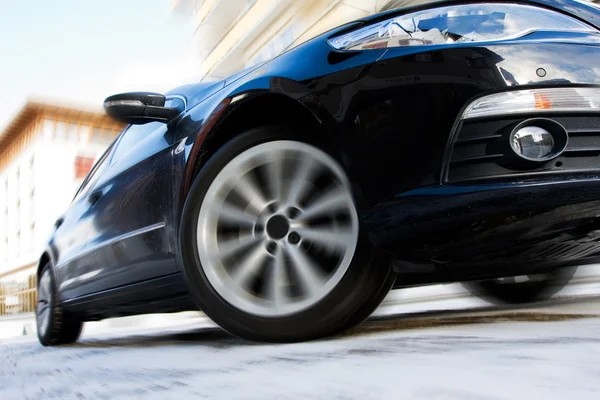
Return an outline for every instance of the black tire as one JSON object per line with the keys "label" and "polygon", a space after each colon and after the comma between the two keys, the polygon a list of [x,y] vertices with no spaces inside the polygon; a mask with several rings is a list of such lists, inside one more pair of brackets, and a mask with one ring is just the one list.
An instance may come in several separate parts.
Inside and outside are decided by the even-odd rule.
{"label": "black tire", "polygon": [[573,276],[577,268],[575,267],[566,267],[557,269],[548,273],[540,274],[536,280],[520,282],[503,282],[499,279],[478,281],[463,282],[463,286],[472,294],[490,303],[499,305],[504,304],[524,304],[549,299],[565,287],[569,282]]}
{"label": "black tire", "polygon": [[[60,306],[56,292],[56,284],[51,266],[48,262],[43,268],[40,274],[38,282],[38,292],[41,301],[40,285],[43,277],[47,274],[49,281],[49,291],[48,289],[49,302],[45,304],[39,300],[36,309],[36,318],[38,337],[40,343],[44,346],[54,346],[64,344],[69,344],[77,341],[81,333],[83,327],[83,323],[66,314]],[[44,305],[48,306],[47,310],[48,318],[42,318],[44,310]],[[45,327],[40,326],[45,323]]]}
{"label": "black tire", "polygon": [[290,128],[280,127],[264,127],[251,130],[233,139],[224,145],[203,167],[198,174],[185,202],[180,229],[180,252],[190,293],[197,305],[214,321],[225,330],[237,336],[256,341],[279,342],[293,342],[311,340],[341,333],[361,323],[378,307],[388,293],[395,280],[395,274],[391,268],[390,259],[374,249],[370,242],[360,235],[354,256],[344,276],[334,288],[317,303],[306,309],[293,314],[280,317],[267,317],[250,314],[235,307],[221,297],[210,283],[202,267],[197,249],[197,226],[201,205],[210,185],[221,170],[233,157],[254,146],[276,140],[292,140],[306,142],[302,140],[302,135]]}

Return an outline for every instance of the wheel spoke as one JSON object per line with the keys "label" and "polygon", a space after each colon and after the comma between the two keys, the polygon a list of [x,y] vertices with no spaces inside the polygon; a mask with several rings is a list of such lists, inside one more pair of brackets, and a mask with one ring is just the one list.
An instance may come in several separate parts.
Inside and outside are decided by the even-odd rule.
{"label": "wheel spoke", "polygon": [[283,202],[282,196],[283,192],[282,185],[283,185],[282,172],[283,167],[282,158],[278,153],[274,153],[271,160],[268,164],[266,168],[267,172],[267,182],[270,189],[270,199],[275,201],[279,201]]}
{"label": "wheel spoke", "polygon": [[38,305],[38,313],[42,313],[46,311],[49,307],[49,303],[45,302],[39,302]]}
{"label": "wheel spoke", "polygon": [[526,282],[531,280],[531,277],[528,275],[521,275],[513,277],[515,283],[519,283]]}
{"label": "wheel spoke", "polygon": [[39,286],[40,293],[38,295],[38,299],[41,295],[41,298],[45,300],[49,299],[50,293],[50,278],[48,274],[49,274],[47,271],[46,273],[42,275]]}
{"label": "wheel spoke", "polygon": [[39,323],[39,328],[43,334],[46,332],[49,320],[51,295],[50,288],[50,279],[49,272],[45,272],[40,279],[38,291],[38,301],[36,313],[37,315],[37,320]]}
{"label": "wheel spoke", "polygon": [[305,290],[309,294],[317,291],[325,282],[325,278],[316,264],[308,257],[307,257],[299,247],[292,245],[287,245],[286,248],[287,253],[291,260],[292,266],[300,280],[302,286]]}
{"label": "wheel spoke", "polygon": [[38,300],[45,300],[47,299],[47,295],[46,290],[43,284],[43,282],[40,282],[38,289]]}
{"label": "wheel spoke", "polygon": [[345,248],[349,247],[355,242],[355,237],[350,229],[338,230],[323,228],[299,228],[295,231],[300,235],[300,237],[318,245],[326,245]]}
{"label": "wheel spoke", "polygon": [[266,207],[267,203],[264,196],[263,197],[262,191],[258,186],[251,178],[246,175],[239,177],[239,179],[234,186],[234,190],[246,200],[252,210],[257,215]]}
{"label": "wheel spoke", "polygon": [[44,291],[44,293],[48,294],[49,292],[49,280],[50,282],[49,276],[47,271],[43,276],[42,279],[42,284]]}
{"label": "wheel spoke", "polygon": [[299,220],[307,220],[334,211],[348,208],[348,192],[340,187],[329,192],[319,199],[308,206],[301,214]]}
{"label": "wheel spoke", "polygon": [[288,206],[299,207],[301,201],[309,187],[311,178],[315,173],[317,169],[317,163],[305,158],[302,158],[296,171],[288,191],[286,202]]}
{"label": "wheel spoke", "polygon": [[256,221],[257,217],[248,212],[244,210],[239,209],[227,203],[223,203],[219,212],[219,218],[233,223],[249,225],[253,225]]}
{"label": "wheel spoke", "polygon": [[503,284],[512,284],[516,283],[516,280],[514,276],[509,276],[511,277],[506,277],[500,278],[500,283]]}
{"label": "wheel spoke", "polygon": [[225,242],[218,242],[219,256],[224,259],[228,258],[234,255],[240,251],[249,247],[257,243],[261,239],[250,235],[245,235],[240,238],[231,239]]}
{"label": "wheel spoke", "polygon": [[39,327],[41,327],[44,333],[48,324],[49,314],[49,309],[47,308],[41,312],[38,317],[38,319],[40,322]]}
{"label": "wheel spoke", "polygon": [[549,278],[548,274],[545,274],[541,273],[543,274],[538,274],[526,275],[528,279],[526,280],[530,281],[535,282],[543,281],[549,279]]}
{"label": "wheel spoke", "polygon": [[260,245],[257,245],[250,253],[244,256],[237,266],[235,270],[231,275],[231,279],[239,286],[244,286],[249,278],[254,274],[254,275],[259,271],[260,267],[266,256],[264,248]]}
{"label": "wheel spoke", "polygon": [[[330,155],[312,146],[293,140],[272,140],[252,146],[236,155],[226,163],[207,189],[198,214],[197,233],[197,252],[199,263],[210,285],[223,300],[242,312],[263,317],[284,317],[313,307],[337,286],[346,273],[354,256],[358,234],[358,219],[344,172]],[[319,191],[321,179],[330,181],[324,191]]]}
{"label": "wheel spoke", "polygon": [[284,284],[286,281],[286,274],[283,255],[282,251],[278,251],[276,254],[271,271],[270,278],[267,285],[266,296],[272,301],[273,305],[276,310],[287,303],[288,297]]}

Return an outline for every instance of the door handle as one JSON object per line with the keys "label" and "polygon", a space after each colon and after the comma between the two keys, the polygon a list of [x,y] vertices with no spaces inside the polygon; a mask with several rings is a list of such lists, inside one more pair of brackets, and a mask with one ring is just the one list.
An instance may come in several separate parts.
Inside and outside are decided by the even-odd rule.
{"label": "door handle", "polygon": [[93,205],[98,202],[102,195],[103,194],[101,190],[100,190],[92,192],[88,196],[88,202],[92,204]]}
{"label": "door handle", "polygon": [[63,224],[64,220],[64,219],[65,218],[61,217],[57,219],[54,226],[55,226],[55,229],[57,229]]}

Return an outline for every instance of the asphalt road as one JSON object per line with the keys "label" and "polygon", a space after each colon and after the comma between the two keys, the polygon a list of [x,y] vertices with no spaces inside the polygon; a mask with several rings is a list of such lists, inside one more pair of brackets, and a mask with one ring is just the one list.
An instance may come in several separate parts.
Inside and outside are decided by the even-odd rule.
{"label": "asphalt road", "polygon": [[429,311],[398,315],[392,306],[353,331],[340,337],[307,343],[280,345],[256,344],[237,339],[199,320],[176,328],[115,335],[85,335],[78,344],[57,348],[43,348],[30,338],[0,344],[0,399],[72,399],[88,398],[111,399],[177,399],[200,398],[233,399],[405,399],[596,399],[600,398],[600,297],[587,296],[557,300],[525,308],[503,308],[485,307],[461,309]]}

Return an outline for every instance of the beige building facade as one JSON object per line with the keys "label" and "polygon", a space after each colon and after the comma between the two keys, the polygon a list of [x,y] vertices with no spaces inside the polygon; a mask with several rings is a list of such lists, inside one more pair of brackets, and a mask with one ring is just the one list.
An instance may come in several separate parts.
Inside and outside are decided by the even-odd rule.
{"label": "beige building facade", "polygon": [[79,185],[95,161],[122,130],[123,126],[110,120],[101,109],[84,109],[51,103],[30,101],[26,104],[0,133],[0,315],[32,311],[35,303],[35,267],[56,220],[68,206]]}
{"label": "beige building facade", "polygon": [[259,0],[173,0],[173,8],[175,12],[187,15],[194,19],[195,31],[190,50],[197,63],[200,80],[215,80],[224,78],[238,71],[274,57],[284,51],[317,35],[344,23],[382,11],[411,3],[419,3],[425,0]]}

